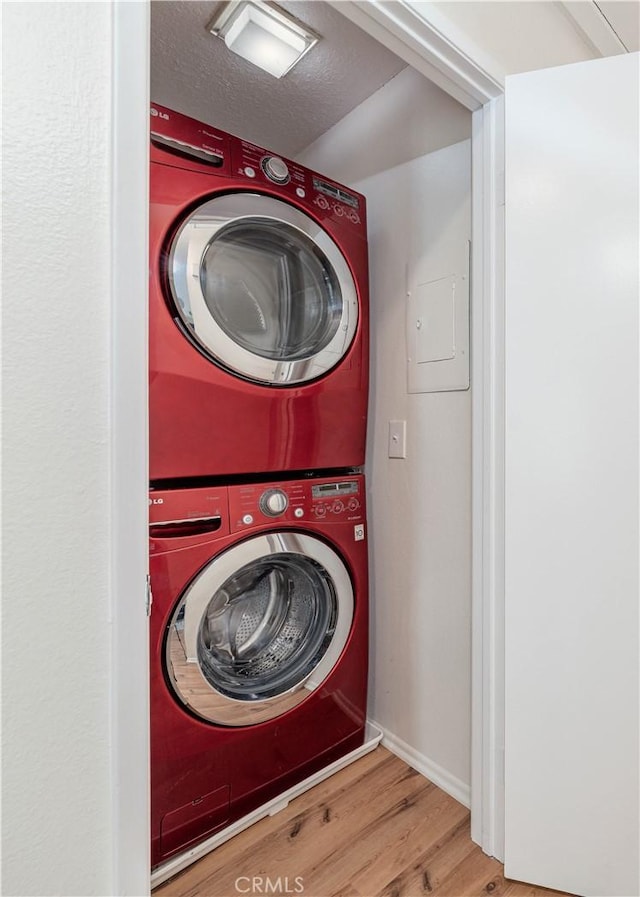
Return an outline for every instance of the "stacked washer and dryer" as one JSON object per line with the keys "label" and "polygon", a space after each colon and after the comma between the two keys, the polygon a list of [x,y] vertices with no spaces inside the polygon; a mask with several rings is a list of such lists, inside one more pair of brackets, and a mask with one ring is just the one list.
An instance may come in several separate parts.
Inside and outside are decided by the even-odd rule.
{"label": "stacked washer and dryer", "polygon": [[150,624],[152,859],[154,868],[206,839],[363,745],[366,710],[368,603],[364,465],[368,387],[368,300],[365,198],[292,162],[275,157],[259,147],[155,104],[151,109],[150,256],[150,567],[153,602]]}

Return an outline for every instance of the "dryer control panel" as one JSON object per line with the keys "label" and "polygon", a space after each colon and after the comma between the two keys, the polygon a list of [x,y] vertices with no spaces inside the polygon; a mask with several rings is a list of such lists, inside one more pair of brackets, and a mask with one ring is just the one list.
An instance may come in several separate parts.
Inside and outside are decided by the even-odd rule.
{"label": "dryer control panel", "polygon": [[268,187],[270,191],[314,213],[320,219],[331,218],[351,231],[366,237],[366,202],[364,196],[275,153],[153,102],[151,109],[151,160],[230,178],[248,188]]}
{"label": "dryer control panel", "polygon": [[344,187],[319,176],[291,160],[285,160],[253,144],[231,137],[232,167],[234,176],[243,177],[258,183],[270,183],[283,187],[283,192],[313,207],[317,214],[329,215],[354,225],[362,225],[364,220],[364,200],[360,195]]}
{"label": "dryer control panel", "polygon": [[253,527],[276,521],[302,524],[306,521],[321,522],[355,522],[364,521],[365,514],[364,501],[364,481],[360,475],[345,478],[302,481],[285,481],[266,484],[248,484],[229,487],[229,514],[231,531],[249,530]]}

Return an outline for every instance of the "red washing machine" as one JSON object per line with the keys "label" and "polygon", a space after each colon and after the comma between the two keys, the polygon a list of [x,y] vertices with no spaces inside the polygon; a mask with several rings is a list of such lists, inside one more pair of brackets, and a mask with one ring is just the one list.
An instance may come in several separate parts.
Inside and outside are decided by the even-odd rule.
{"label": "red washing machine", "polygon": [[151,687],[151,780],[152,862],[153,867],[206,838],[363,744],[366,709],[368,639],[368,592],[364,477],[350,476],[175,490],[154,490],[150,493],[151,579],[153,599],[150,627]]}
{"label": "red washing machine", "polygon": [[368,264],[364,197],[298,165],[202,123],[156,105],[151,109],[150,254],[150,477],[153,483],[179,478],[359,467],[364,463],[368,385]]}

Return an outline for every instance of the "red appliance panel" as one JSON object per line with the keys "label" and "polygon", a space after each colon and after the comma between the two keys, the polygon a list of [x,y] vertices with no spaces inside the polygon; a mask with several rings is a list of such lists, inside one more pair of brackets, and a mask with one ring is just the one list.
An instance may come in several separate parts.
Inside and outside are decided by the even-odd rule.
{"label": "red appliance panel", "polygon": [[214,832],[227,822],[229,817],[230,787],[224,786],[187,803],[183,806],[164,815],[160,824],[160,843],[163,854],[170,854],[179,849],[185,849],[191,842],[199,840]]}
{"label": "red appliance panel", "polygon": [[[297,707],[270,721],[248,727],[235,728],[213,725],[193,716],[172,693],[163,662],[165,634],[180,595],[196,573],[212,559],[244,538],[238,533],[205,540],[184,548],[182,538],[153,539],[150,569],[154,600],[150,626],[151,674],[152,866],[234,821],[363,743],[366,710],[368,638],[367,547],[365,538],[356,537],[353,522],[339,515],[332,521],[319,524],[312,519],[312,506],[323,499],[312,498],[309,490],[299,507],[304,507],[306,518],[303,524],[280,519],[254,525],[249,535],[289,528],[320,536],[340,554],[351,576],[355,598],[353,622],[345,648],[328,678]],[[229,487],[231,507],[236,507],[242,487]],[[364,486],[357,476],[358,485],[364,520]],[[284,483],[281,487],[295,496],[297,483]],[[263,492],[274,487],[270,483],[257,488]],[[227,808],[225,789],[230,789]],[[157,498],[170,493],[154,492]]]}
{"label": "red appliance panel", "polygon": [[177,545],[184,547],[201,542],[209,538],[219,538],[229,533],[228,500],[226,489],[208,490],[205,495],[199,489],[183,489],[159,494],[151,492],[149,500],[149,530],[152,554],[158,552],[158,545],[167,545],[166,550],[174,550]]}
{"label": "red appliance panel", "polygon": [[[184,477],[355,467],[364,464],[368,392],[368,263],[364,198],[290,162],[291,181],[281,186],[270,182],[258,164],[259,149],[226,134],[228,144],[223,167],[215,171],[189,159],[177,160],[174,154],[155,147],[151,169],[150,278],[150,475],[153,482]],[[320,223],[340,249],[354,278],[359,304],[358,325],[350,347],[340,362],[320,379],[289,386],[269,386],[244,379],[210,360],[186,337],[169,295],[168,252],[173,236],[191,210],[216,194],[256,192],[286,201]],[[156,118],[152,121],[176,139],[196,140],[198,122]],[[340,200],[340,196],[357,203],[357,208]],[[176,114],[155,106],[156,110],[172,117]],[[253,178],[246,175],[247,168],[254,171]]]}

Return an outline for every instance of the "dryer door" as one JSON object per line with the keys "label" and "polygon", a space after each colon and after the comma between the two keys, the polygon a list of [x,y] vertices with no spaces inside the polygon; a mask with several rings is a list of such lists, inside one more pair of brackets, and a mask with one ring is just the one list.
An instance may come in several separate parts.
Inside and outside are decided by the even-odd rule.
{"label": "dryer door", "polygon": [[297,706],[327,678],[339,659],[348,638],[353,619],[354,599],[350,576],[338,554],[325,543],[312,536],[296,532],[279,532],[256,536],[227,550],[204,567],[184,592],[173,615],[167,634],[165,658],[169,679],[179,700],[198,716],[210,722],[230,726],[246,726],[269,720]]}
{"label": "dryer door", "polygon": [[348,265],[337,245],[315,221],[283,201],[257,194],[240,193],[217,196],[195,209],[176,234],[170,249],[168,271],[170,291],[182,326],[201,351],[211,360],[249,380],[268,385],[290,385],[316,379],[335,367],[345,355],[355,335],[358,318],[358,303],[355,284]]}

